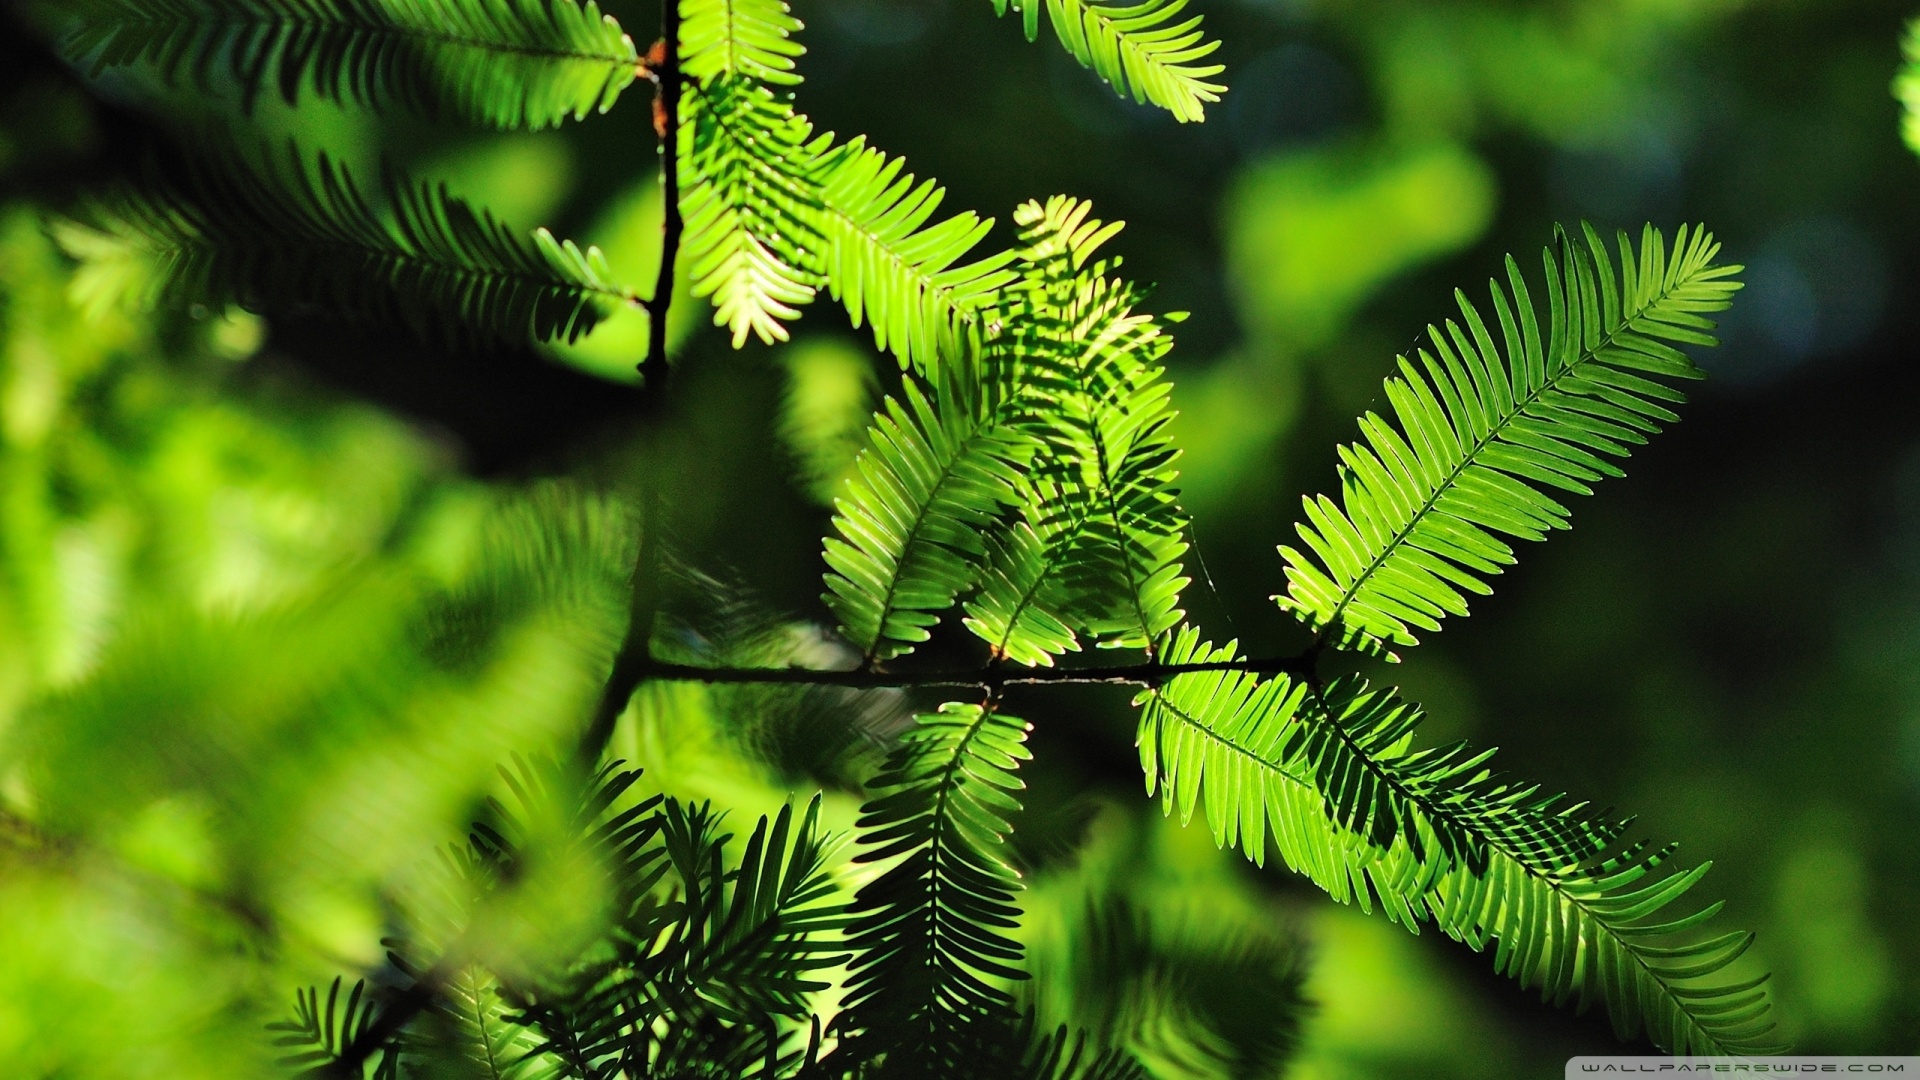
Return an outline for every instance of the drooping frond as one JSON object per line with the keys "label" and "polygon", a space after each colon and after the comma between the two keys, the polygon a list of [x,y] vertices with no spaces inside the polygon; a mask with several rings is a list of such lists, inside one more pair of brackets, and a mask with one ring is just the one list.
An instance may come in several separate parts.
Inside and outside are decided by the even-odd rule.
{"label": "drooping frond", "polygon": [[1006,267],[1014,255],[1004,251],[973,262],[955,265],[990,232],[993,222],[966,211],[928,226],[945,193],[932,179],[919,182],[904,170],[905,162],[855,140],[838,148],[823,183],[820,230],[825,242],[820,270],[831,293],[843,302],[856,327],[870,322],[877,348],[894,350],[904,366],[932,375],[942,360],[966,352],[965,331],[976,330],[981,313],[992,306],[999,290],[1013,279]]}
{"label": "drooping frond", "polygon": [[376,200],[352,173],[323,154],[311,161],[291,147],[284,162],[253,165],[232,154],[193,166],[154,167],[138,187],[121,187],[96,198],[85,215],[90,225],[144,251],[160,269],[163,295],[172,302],[238,303],[263,312],[322,311],[365,322],[405,324],[424,334],[509,341],[578,337],[635,294],[615,283],[600,251],[557,240],[544,229],[521,234],[437,187],[413,184],[388,171]]}
{"label": "drooping frond", "polygon": [[679,0],[681,13],[680,56],[682,73],[704,84],[739,75],[768,85],[793,86],[802,81],[794,70],[795,60],[806,51],[793,37],[803,26],[783,0]]}
{"label": "drooping frond", "polygon": [[249,112],[261,92],[272,87],[291,105],[304,90],[377,108],[390,102],[495,128],[543,128],[609,108],[637,74],[639,59],[632,39],[588,0],[431,0],[45,0],[45,14],[65,31],[63,49],[93,73],[130,64],[153,64],[168,81],[190,80],[206,91],[228,78],[236,85]]}
{"label": "drooping frond", "polygon": [[[296,991],[294,1019],[268,1023],[267,1030],[275,1034],[271,1044],[286,1051],[277,1061],[296,1071],[296,1075],[323,1075],[338,1068],[349,1049],[367,1037],[379,1014],[368,993],[364,979],[357,981],[342,1002],[341,995],[342,979],[335,977],[323,1002],[315,986]],[[362,1059],[376,1062],[375,1079],[397,1075],[400,1053],[388,1045]]]}
{"label": "drooping frond", "polygon": [[814,796],[797,822],[790,803],[771,819],[760,818],[733,868],[723,867],[721,843],[702,844],[689,816],[676,813],[679,804],[668,801],[666,844],[683,887],[683,923],[670,954],[670,978],[730,1020],[743,1023],[762,1015],[801,1016],[807,995],[828,987],[811,975],[847,959],[840,944],[823,938],[843,922],[826,862],[828,847],[819,827],[820,797]]}
{"label": "drooping frond", "polygon": [[892,864],[857,895],[850,935],[855,958],[850,965],[842,1024],[894,1058],[926,1064],[926,1071],[901,1075],[943,1075],[938,1066],[982,1032],[1014,1023],[1013,998],[996,981],[1020,978],[1021,946],[1005,932],[1018,925],[1018,877],[1001,855],[1021,784],[1014,771],[1029,755],[1024,746],[1027,724],[977,705],[947,704],[936,713],[921,716],[869,786],[876,794],[863,809],[859,825],[861,861]]}
{"label": "drooping frond", "polygon": [[827,986],[812,975],[845,961],[844,949],[829,936],[843,920],[825,864],[827,847],[819,832],[817,796],[797,822],[791,805],[759,821],[735,864],[725,857],[730,838],[709,806],[666,800],[647,818],[649,851],[664,859],[648,878],[648,889],[625,903],[610,956],[552,987],[531,990],[520,1018],[541,1032],[541,1050],[586,1076],[610,1075],[623,1062],[651,1062],[664,1074],[773,1075],[760,1067],[791,1057],[783,1047],[792,1023],[804,1016],[807,996]]}
{"label": "drooping frond", "polygon": [[[1186,820],[1200,806],[1219,843],[1234,843],[1260,861],[1270,838],[1284,859],[1342,902],[1379,903],[1390,917],[1413,929],[1426,920],[1477,950],[1496,942],[1495,966],[1557,1002],[1603,1003],[1623,1036],[1643,1030],[1662,1048],[1680,1053],[1725,1054],[1765,1050],[1767,1001],[1758,981],[1712,982],[1747,947],[1752,935],[1736,932],[1699,940],[1692,933],[1720,909],[1717,903],[1682,916],[1661,913],[1694,886],[1706,869],[1661,873],[1670,851],[1622,841],[1623,825],[1500,781],[1462,747],[1418,750],[1412,741],[1418,713],[1352,679],[1321,689],[1284,676],[1267,679],[1238,671],[1183,674],[1146,693],[1138,743],[1149,789]],[[1236,659],[1233,646],[1215,650],[1188,629],[1162,659],[1167,663]]]}
{"label": "drooping frond", "polygon": [[1186,520],[1177,503],[1174,462],[1178,455],[1167,426],[1173,417],[1161,360],[1173,342],[1155,318],[1132,311],[1137,295],[1131,284],[1105,276],[1112,263],[1090,261],[1096,249],[1120,228],[1091,218],[1089,204],[1057,196],[1046,204],[1026,203],[1014,215],[1022,229],[1021,280],[1009,289],[997,317],[1001,330],[987,345],[990,354],[1013,357],[1026,379],[1051,397],[1037,470],[1065,496],[1048,507],[1043,526],[1062,547],[1057,569],[1072,597],[1067,614],[1104,646],[1147,648],[1179,622]]}
{"label": "drooping frond", "polygon": [[929,636],[928,629],[975,581],[983,558],[982,531],[995,512],[1014,501],[1019,467],[1032,456],[1033,439],[1017,422],[1018,400],[998,378],[980,376],[967,365],[948,365],[930,393],[909,376],[900,399],[889,398],[875,418],[844,495],[836,500],[835,535],[825,539],[828,592],[822,597],[842,623],[842,631],[870,663],[901,655]]}
{"label": "drooping frond", "polygon": [[1080,648],[1066,611],[1071,599],[1056,572],[1063,558],[1071,552],[1084,511],[1075,513],[1052,493],[1058,490],[1044,481],[1022,478],[1019,517],[997,523],[984,537],[987,552],[976,594],[966,602],[964,625],[989,646],[992,656],[1027,666],[1052,666],[1054,657]]}
{"label": "drooping frond", "polygon": [[1561,256],[1544,253],[1549,319],[1544,335],[1526,282],[1511,258],[1507,266],[1510,291],[1491,283],[1500,343],[1476,308],[1458,294],[1463,322],[1428,329],[1433,352],[1423,349],[1384,385],[1398,425],[1370,413],[1359,422],[1366,442],[1341,447],[1341,502],[1322,495],[1305,500],[1307,521],[1297,527],[1307,551],[1283,546],[1290,588],[1279,603],[1324,636],[1370,652],[1415,643],[1414,629],[1438,630],[1441,617],[1467,613],[1465,594],[1490,591],[1484,579],[1514,561],[1514,550],[1495,533],[1532,540],[1564,526],[1569,512],[1542,488],[1584,495],[1594,481],[1621,473],[1613,462],[1676,416],[1667,406],[1684,398],[1664,381],[1699,378],[1698,370],[1675,344],[1712,345],[1710,314],[1728,307],[1739,267],[1714,263],[1720,247],[1704,229],[1680,230],[1670,254],[1662,234],[1648,226],[1637,253],[1622,233],[1617,272],[1606,245],[1588,228],[1584,244],[1563,236]]}
{"label": "drooping frond", "polygon": [[812,268],[823,243],[817,227],[820,208],[821,160],[829,139],[813,139],[811,125],[792,110],[791,101],[749,77],[725,76],[701,86],[685,100],[690,114],[681,129],[681,155],[688,174],[680,203],[685,219],[684,250],[695,295],[711,297],[716,309],[715,324],[726,326],[737,349],[751,333],[767,343],[788,339],[783,322],[799,316],[798,306],[812,300],[818,280]]}
{"label": "drooping frond", "polygon": [[1217,102],[1227,87],[1207,80],[1225,70],[1222,65],[1202,62],[1219,48],[1219,41],[1205,39],[1199,15],[1176,22],[1186,7],[1186,0],[1140,0],[1130,5],[1103,0],[994,0],[996,14],[1003,16],[1010,10],[1020,13],[1027,40],[1036,40],[1043,7],[1063,48],[1115,89],[1117,93],[1160,106],[1182,122],[1203,121],[1205,105]]}
{"label": "drooping frond", "polygon": [[717,323],[728,326],[737,348],[750,333],[769,343],[787,337],[781,322],[795,318],[822,284],[845,305],[855,325],[870,324],[878,347],[894,351],[906,367],[931,375],[943,356],[958,355],[1000,286],[1007,283],[1008,252],[961,264],[993,224],[967,211],[931,224],[945,193],[933,180],[917,181],[900,158],[891,158],[858,138],[837,146],[795,111],[786,89],[800,83],[793,61],[805,51],[792,37],[801,27],[782,0],[685,0],[683,9],[683,70],[696,81],[683,153],[690,174],[684,205],[696,293],[714,297]]}

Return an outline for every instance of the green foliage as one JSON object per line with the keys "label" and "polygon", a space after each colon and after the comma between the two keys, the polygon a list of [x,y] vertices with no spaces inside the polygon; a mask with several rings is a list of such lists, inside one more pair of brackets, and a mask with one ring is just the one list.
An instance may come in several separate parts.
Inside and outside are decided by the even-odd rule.
{"label": "green foliage", "polygon": [[[1022,228],[1022,285],[1009,290],[1001,334],[988,344],[991,351],[1020,357],[1032,368],[1031,381],[1048,402],[1038,422],[1045,449],[1035,471],[1051,485],[1027,487],[1047,501],[1034,509],[1056,552],[1047,569],[1018,572],[1026,580],[1058,574],[1068,595],[1062,613],[1106,647],[1150,648],[1180,621],[1179,594],[1189,580],[1182,575],[1186,520],[1176,502],[1174,462],[1179,454],[1169,435],[1171,385],[1164,378],[1163,358],[1173,343],[1158,319],[1132,310],[1139,296],[1133,285],[1105,274],[1119,263],[1093,259],[1096,250],[1120,229],[1090,217],[1087,203],[1059,197],[1019,207],[1014,218]],[[1046,651],[1049,627],[1041,624],[998,648]],[[1022,630],[1030,619],[1016,607],[993,621]]]}
{"label": "green foliage", "polygon": [[423,334],[490,340],[576,338],[634,294],[613,282],[600,251],[557,240],[545,228],[523,236],[440,188],[410,183],[389,170],[383,175],[384,212],[349,169],[323,155],[310,159],[291,146],[283,161],[249,162],[236,152],[176,167],[155,164],[141,184],[119,187],[94,200],[82,214],[86,224],[137,251],[159,271],[156,285],[168,303],[238,303],[255,310],[294,312],[315,307],[369,322],[407,323]]}
{"label": "green foliage", "polygon": [[[1463,744],[1433,749],[1415,748],[1419,711],[1352,678],[1322,688],[1283,676],[1264,680],[1240,670],[1181,675],[1145,695],[1138,743],[1149,790],[1185,822],[1201,806],[1219,844],[1238,844],[1253,860],[1264,861],[1269,839],[1285,861],[1343,902],[1379,903],[1389,917],[1411,928],[1426,920],[1477,950],[1497,941],[1494,966],[1558,1003],[1604,1003],[1623,1039],[1644,1029],[1657,1044],[1679,1053],[1728,1054],[1767,1051],[1764,997],[1753,980],[1707,982],[1745,952],[1753,935],[1737,931],[1702,940],[1684,937],[1720,910],[1718,902],[1685,915],[1654,918],[1695,885],[1707,867],[1653,877],[1673,851],[1621,841],[1626,826],[1505,780],[1484,767],[1491,753],[1473,753]],[[1233,660],[1234,645],[1216,650],[1188,630],[1168,656],[1172,664]]]}
{"label": "green foliage", "polygon": [[[1241,969],[1275,1011],[1298,1015],[1284,950],[1247,936],[1184,949],[1123,900],[1089,906],[1080,922],[1102,945],[1112,996],[1082,995],[1091,1030],[1043,1029],[1012,986],[1026,976],[1020,877],[1010,852],[1029,727],[1001,710],[1012,681],[1123,681],[1143,686],[1138,745],[1148,793],[1264,866],[1269,849],[1332,895],[1414,929],[1430,923],[1554,1002],[1604,1006],[1618,1031],[1680,1053],[1768,1050],[1765,981],[1730,974],[1752,935],[1700,933],[1719,905],[1672,912],[1706,869],[1668,870],[1671,850],[1626,839],[1626,824],[1490,771],[1488,752],[1417,746],[1420,709],[1356,676],[1323,678],[1323,657],[1411,645],[1516,557],[1503,536],[1540,540],[1569,515],[1543,488],[1582,494],[1665,422],[1713,322],[1738,287],[1704,229],[1607,247],[1591,229],[1547,252],[1545,324],[1514,261],[1492,289],[1493,324],[1469,303],[1385,384],[1397,424],[1370,413],[1341,455],[1341,499],[1308,498],[1282,604],[1313,634],[1306,650],[1277,664],[1211,645],[1183,611],[1189,522],[1178,497],[1169,327],[1103,250],[1121,230],[1066,195],[1018,206],[1014,248],[966,262],[992,225],[969,211],[935,222],[944,190],[859,137],[836,142],[795,109],[801,25],[779,0],[687,0],[657,77],[685,90],[678,115],[657,117],[681,192],[687,279],[736,346],[777,342],[823,288],[902,362],[902,387],[876,411],[824,543],[826,602],[845,640],[806,654],[791,623],[721,610],[714,633],[663,606],[666,524],[561,485],[483,509],[461,544],[387,572],[320,577],[272,620],[178,618],[121,638],[82,687],[47,699],[37,803],[52,821],[114,818],[139,795],[88,788],[79,733],[114,730],[156,793],[177,790],[229,753],[244,776],[254,748],[342,740],[322,761],[347,772],[350,718],[460,710],[467,677],[553,620],[582,657],[545,658],[560,674],[498,707],[516,718],[580,712],[608,667],[599,715],[633,731],[644,708],[701,712],[669,679],[767,684],[728,703],[796,714],[821,703],[787,687],[811,680],[847,692],[916,678],[881,666],[934,639],[950,614],[988,647],[985,667],[923,681],[980,685],[984,696],[872,734],[893,744],[852,827],[871,875],[858,888],[833,862],[824,795],[765,814],[739,843],[709,800],[641,793],[639,773],[611,765],[519,765],[436,876],[383,896],[382,921],[402,924],[376,983],[302,992],[279,1032],[289,1065],[410,1078],[463,1069],[497,1077],[1141,1076],[1144,1060],[1196,1071],[1272,1070],[1285,1059],[1287,1026],[1249,1031],[1201,969]],[[149,299],[406,323],[457,343],[578,337],[636,294],[617,283],[599,251],[506,229],[483,209],[388,173],[376,198],[343,166],[292,146],[285,162],[194,151],[92,198],[66,237],[101,308],[153,268]],[[395,103],[445,109],[492,126],[545,126],[611,104],[640,63],[619,27],[566,0],[286,6],[286,0],[171,0],[151,17],[116,0],[89,0],[67,13],[67,50],[101,70],[152,61],[168,80],[298,97],[303,87],[379,111]],[[1224,88],[1185,1],[1046,0],[1067,51],[1123,92],[1195,121]],[[436,812],[473,793],[472,764],[504,739],[474,738],[431,801]],[[1142,653],[1139,664],[1038,674],[1084,642]],[[205,716],[259,717],[231,749]],[[999,14],[1017,9],[1034,38],[1041,0],[995,0]],[[307,762],[292,752],[257,767],[274,783]],[[415,703],[402,670],[429,671],[435,695]],[[308,671],[285,659],[310,648],[344,670]],[[713,579],[686,572],[712,609],[729,607]],[[246,821],[247,798],[228,792],[224,821]]]}
{"label": "green foliage", "polygon": [[1483,579],[1515,561],[1512,549],[1493,532],[1535,541],[1565,524],[1569,512],[1540,487],[1587,495],[1590,483],[1621,472],[1611,461],[1678,416],[1666,407],[1683,397],[1659,380],[1696,379],[1700,372],[1675,344],[1713,345],[1707,314],[1725,309],[1739,284],[1728,280],[1740,267],[1714,264],[1719,247],[1704,229],[1679,231],[1670,258],[1663,235],[1649,226],[1636,253],[1622,233],[1617,274],[1606,246],[1590,228],[1584,245],[1568,240],[1544,255],[1549,319],[1543,336],[1538,314],[1517,264],[1507,261],[1512,297],[1496,281],[1490,285],[1502,343],[1462,293],[1458,298],[1466,330],[1453,321],[1427,332],[1433,351],[1399,359],[1400,375],[1385,384],[1399,428],[1370,413],[1360,421],[1367,442],[1341,448],[1342,503],[1322,495],[1304,500],[1307,519],[1298,529],[1311,555],[1284,547],[1290,589],[1281,604],[1321,635],[1370,652],[1417,642],[1412,629],[1438,630],[1440,617],[1467,614],[1465,594],[1491,591]]}
{"label": "green foliage", "polygon": [[837,505],[836,536],[826,539],[827,603],[841,621],[843,631],[869,663],[898,656],[929,637],[929,628],[971,585],[982,550],[980,534],[999,506],[1013,502],[1022,460],[1031,457],[1034,440],[1019,427],[1020,398],[991,372],[975,375],[959,365],[950,365],[932,395],[909,377],[903,392],[904,403],[889,399],[871,427],[871,439]]}
{"label": "green foliage", "polygon": [[1186,7],[1186,0],[1143,0],[1130,6],[1103,0],[993,0],[997,14],[1004,16],[1010,9],[1021,15],[1027,40],[1035,41],[1043,8],[1063,48],[1120,93],[1164,108],[1182,122],[1203,121],[1205,105],[1217,102],[1226,87],[1206,80],[1224,71],[1223,65],[1202,63],[1220,47],[1218,41],[1204,39],[1198,16],[1175,22]]}
{"label": "green foliage", "polygon": [[682,202],[686,223],[685,251],[696,296],[710,296],[716,308],[715,323],[729,328],[736,348],[751,334],[768,343],[788,337],[782,321],[793,319],[814,294],[813,276],[806,271],[806,251],[818,248],[819,159],[826,140],[813,140],[810,124],[764,84],[743,76],[727,75],[700,86],[681,138],[681,153],[691,175]]}
{"label": "green foliage", "polygon": [[848,1022],[882,1045],[900,1075],[931,1075],[978,1052],[979,1028],[1013,1021],[1013,996],[998,983],[1023,977],[1020,945],[1005,933],[1018,924],[1017,878],[999,850],[1011,830],[1006,817],[1020,807],[1013,794],[1023,786],[1014,773],[1027,757],[1025,722],[979,706],[948,704],[937,713],[923,715],[870,784],[877,796],[862,810],[863,862],[892,862],[883,874],[858,894],[850,936],[860,955],[851,972],[845,1006]]}
{"label": "green foliage", "polygon": [[94,75],[118,67],[150,63],[167,82],[190,81],[204,92],[235,84],[248,113],[261,93],[272,87],[291,105],[304,91],[373,108],[397,105],[493,128],[545,128],[609,109],[636,76],[639,60],[632,39],[592,1],[551,0],[187,0],[43,0],[43,17],[64,32],[63,49]]}
{"label": "green foliage", "polygon": [[786,339],[784,326],[823,284],[844,303],[855,325],[871,324],[877,346],[895,351],[904,364],[928,372],[964,345],[965,334],[1008,281],[1007,253],[956,266],[989,232],[992,223],[968,212],[928,225],[944,194],[932,180],[917,183],[902,162],[866,145],[861,137],[837,146],[795,111],[782,88],[799,84],[792,61],[804,51],[790,38],[801,26],[778,0],[699,0],[684,4],[686,71],[697,79],[681,152],[690,173],[684,202],[696,293],[714,297],[717,324],[729,327],[737,348],[750,333],[767,342]]}

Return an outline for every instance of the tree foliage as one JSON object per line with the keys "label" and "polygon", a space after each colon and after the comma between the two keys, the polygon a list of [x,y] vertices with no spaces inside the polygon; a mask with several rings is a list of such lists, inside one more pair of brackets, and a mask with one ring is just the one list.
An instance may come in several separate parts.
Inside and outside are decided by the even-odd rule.
{"label": "tree foliage", "polygon": [[[278,1032],[290,1068],[356,1075],[433,1075],[449,1061],[494,1077],[987,1075],[1061,1078],[1138,1076],[1142,1065],[1101,1031],[1043,1030],[1014,987],[1024,975],[1019,873],[1011,853],[1027,727],[1001,709],[1010,683],[1112,679],[1140,686],[1138,747],[1148,793],[1263,865],[1270,853],[1341,901],[1493,951],[1494,967],[1556,1002],[1605,1008],[1617,1031],[1679,1053],[1768,1050],[1765,980],[1728,974],[1752,936],[1703,930],[1720,905],[1680,905],[1706,869],[1670,870],[1671,849],[1628,838],[1626,822],[1491,770],[1488,751],[1420,744],[1421,711],[1393,690],[1321,669],[1339,651],[1379,657],[1458,615],[1516,555],[1510,539],[1540,540],[1569,517],[1549,491],[1581,494],[1675,415],[1676,383],[1700,374],[1682,347],[1703,346],[1738,285],[1704,228],[1605,242],[1591,229],[1557,235],[1534,286],[1510,258],[1485,313],[1466,299],[1383,386],[1393,419],[1369,412],[1340,456],[1340,498],[1309,497],[1281,599],[1313,641],[1278,663],[1210,643],[1182,609],[1190,526],[1180,502],[1168,355],[1179,314],[1152,314],[1110,247],[1121,230],[1067,195],[1020,204],[1010,250],[978,256],[992,223],[968,211],[936,221],[944,190],[863,139],[820,133],[796,107],[802,27],[779,0],[680,0],[676,36],[642,63],[627,32],[575,0],[173,0],[158,7],[107,0],[43,1],[70,57],[93,72],[141,63],[171,82],[295,99],[305,90],[374,111],[401,104],[484,125],[542,127],[610,105],[640,72],[685,91],[661,134],[683,183],[667,232],[734,346],[780,340],[823,289],[901,362],[901,388],[877,410],[824,542],[825,602],[858,664],[853,670],[667,664],[664,655],[715,655],[654,632],[657,523],[642,521],[629,631],[606,692],[609,716],[668,682],[979,686],[894,732],[853,830],[864,872],[839,865],[816,802],[762,816],[741,842],[708,803],[638,795],[637,775],[591,757],[586,769],[522,764],[447,863],[437,904],[419,903],[377,980],[301,991]],[[389,172],[376,195],[341,164],[303,150],[228,153],[183,137],[168,162],[92,196],[83,223],[154,262],[164,302],[231,302],[270,312],[312,308],[467,339],[573,339],[623,303],[646,303],[661,322],[671,293],[640,302],[596,250],[504,228],[487,211]],[[1221,93],[1214,49],[1181,1],[995,0],[1035,37],[1043,10],[1070,54],[1121,92],[1194,122]],[[628,533],[584,512],[546,540],[502,543],[501,573],[539,577],[556,551],[598,569]],[[952,617],[986,645],[984,667],[920,676],[901,662]],[[584,930],[526,916],[560,866],[605,917]],[[1055,667],[1084,644],[1127,652],[1133,664]]]}

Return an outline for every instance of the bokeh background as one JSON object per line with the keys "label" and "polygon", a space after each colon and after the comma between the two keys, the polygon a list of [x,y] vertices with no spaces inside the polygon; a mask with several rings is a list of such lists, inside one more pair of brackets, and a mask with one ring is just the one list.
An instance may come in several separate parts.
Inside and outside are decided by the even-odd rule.
{"label": "bokeh background", "polygon": [[[1196,554],[1189,609],[1215,635],[1278,651],[1299,641],[1271,601],[1301,494],[1332,486],[1335,441],[1352,437],[1393,358],[1515,253],[1530,268],[1556,221],[1612,228],[1708,222],[1748,281],[1683,421],[1575,510],[1575,529],[1527,551],[1489,597],[1386,673],[1428,706],[1432,733],[1499,747],[1510,771],[1638,815],[1644,831],[1716,866],[1702,890],[1728,900],[1727,923],[1758,930],[1785,1036],[1804,1052],[1920,1053],[1920,210],[1920,171],[1892,91],[1909,4],[1884,0],[1205,0],[1231,92],[1196,126],[1117,98],[1046,40],[1032,46],[984,0],[794,0],[807,28],[800,105],[824,130],[865,134],[948,187],[948,204],[1005,218],[1019,200],[1071,192],[1129,225],[1112,246],[1161,310],[1191,311],[1172,359]],[[821,627],[819,539],[868,410],[898,375],[831,303],[815,303],[785,345],[730,351],[697,302],[683,304],[673,437],[640,441],[631,372],[644,320],[627,314],[576,346],[472,354],[311,318],[133,310],[116,301],[130,268],[46,212],[112,155],[113,107],[165,96],[135,71],[85,91],[22,36],[0,64],[0,774],[9,847],[0,895],[0,1057],[16,1075],[247,1075],[258,1050],[181,1033],[254,1030],[258,1002],[376,959],[387,908],[511,754],[563,745],[592,695],[621,618],[616,604],[540,587],[541,565],[497,521],[585,485],[603,495],[568,503],[582,559],[617,575],[631,477],[669,455],[672,549],[692,590]],[[1096,887],[1261,926],[1305,968],[1310,1002],[1291,1063],[1244,1073],[1333,1078],[1552,1076],[1567,1055],[1617,1047],[1603,1020],[1549,1009],[1437,934],[1413,937],[1164,823],[1141,796],[1124,696],[1033,693],[1011,705],[1037,724],[1024,856],[1034,877],[1036,962],[1072,966],[1071,945],[1045,927]],[[485,136],[305,102],[265,102],[253,122],[359,162],[392,159],[520,221],[600,244],[630,280],[651,280],[659,218],[650,117],[638,89],[614,112],[539,135]],[[836,820],[851,821],[846,739],[818,718],[741,735],[702,690],[682,688],[643,700],[619,744],[667,788],[761,809],[820,778],[841,784]],[[456,651],[419,633],[420,612],[478,594],[522,596]],[[615,0],[604,6],[644,40],[654,6]],[[892,716],[913,702],[888,698],[853,710]]]}

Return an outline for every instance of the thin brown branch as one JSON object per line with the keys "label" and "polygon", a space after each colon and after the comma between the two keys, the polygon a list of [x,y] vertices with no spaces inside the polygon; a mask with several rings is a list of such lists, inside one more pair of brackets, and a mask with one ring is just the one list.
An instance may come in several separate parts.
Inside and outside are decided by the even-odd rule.
{"label": "thin brown branch", "polygon": [[657,404],[671,371],[668,359],[668,316],[673,297],[678,252],[681,245],[684,223],[680,209],[678,155],[682,81],[678,64],[678,40],[680,16],[676,0],[663,0],[657,62],[648,64],[649,73],[656,83],[656,124],[661,142],[661,169],[664,218],[662,250],[654,291],[646,306],[649,316],[648,350],[638,369],[649,401]]}
{"label": "thin brown branch", "polygon": [[644,664],[641,680],[702,682],[712,684],[777,684],[829,686],[859,689],[902,687],[978,687],[992,692],[1011,686],[1118,684],[1155,687],[1179,675],[1230,670],[1249,673],[1310,675],[1316,655],[1310,652],[1282,657],[1175,664],[1152,663],[1073,669],[996,667],[979,669],[920,672],[894,672],[865,669],[825,670],[798,668],[718,668],[654,661]]}
{"label": "thin brown branch", "polygon": [[[668,357],[668,318],[673,299],[676,263],[685,227],[679,204],[679,106],[683,80],[678,66],[680,18],[677,0],[662,0],[661,37],[642,66],[656,83],[655,124],[661,143],[661,169],[664,217],[661,255],[653,294],[645,303],[649,318],[647,354],[638,366],[645,407],[651,413],[661,412],[671,369]],[[650,642],[659,600],[659,534],[662,527],[663,501],[659,492],[660,478],[650,472],[645,481],[643,533],[632,576],[628,627],[591,721],[578,745],[578,758],[592,768],[610,740],[617,722],[651,662]]]}

